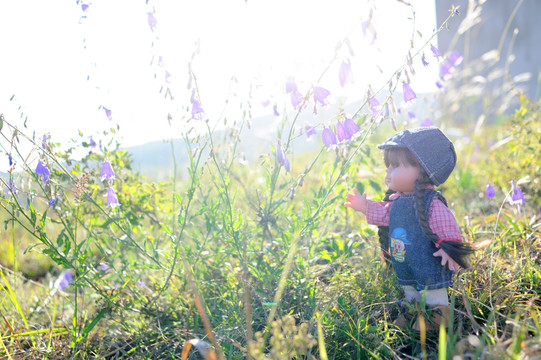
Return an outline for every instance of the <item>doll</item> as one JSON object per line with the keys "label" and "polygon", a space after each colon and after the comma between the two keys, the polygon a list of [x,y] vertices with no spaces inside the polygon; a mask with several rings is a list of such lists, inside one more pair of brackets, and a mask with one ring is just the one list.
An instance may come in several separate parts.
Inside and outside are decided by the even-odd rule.
{"label": "doll", "polygon": [[365,193],[361,196],[355,188],[346,197],[345,205],[366,215],[367,222],[379,226],[383,252],[390,248],[390,256],[399,284],[403,287],[406,301],[418,303],[424,294],[427,306],[436,310],[430,320],[436,323],[447,322],[450,311],[447,289],[451,284],[453,272],[460,267],[468,268],[466,257],[474,251],[468,243],[463,243],[459,227],[453,214],[447,207],[446,199],[434,188],[445,182],[456,165],[456,155],[453,144],[437,127],[423,127],[399,132],[377,147],[384,150],[384,161],[387,168],[385,182],[389,189],[384,200],[380,202],[368,200]]}

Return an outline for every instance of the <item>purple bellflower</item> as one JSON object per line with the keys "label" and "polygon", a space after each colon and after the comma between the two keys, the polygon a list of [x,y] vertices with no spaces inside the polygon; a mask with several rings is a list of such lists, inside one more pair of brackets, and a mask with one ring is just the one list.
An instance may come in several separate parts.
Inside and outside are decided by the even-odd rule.
{"label": "purple bellflower", "polygon": [[337,140],[335,134],[328,128],[324,128],[322,132],[322,139],[328,150],[336,148]]}
{"label": "purple bellflower", "polygon": [[291,93],[291,102],[294,109],[298,110],[304,99],[304,98],[301,93],[297,90],[296,90],[292,92]]}
{"label": "purple bellflower", "polygon": [[409,119],[412,123],[417,121],[417,119],[416,115],[412,112],[408,111],[408,115]]}
{"label": "purple bellflower", "polygon": [[91,4],[87,4],[83,3],[82,5],[81,3],[81,8],[83,12],[86,12],[88,9],[90,5]]}
{"label": "purple bellflower", "polygon": [[100,106],[100,108],[103,108],[108,119],[108,120],[112,120],[112,111],[104,106]]}
{"label": "purple bellflower", "polygon": [[43,135],[42,140],[42,148],[45,149],[46,149],[47,145],[47,135]]}
{"label": "purple bellflower", "polygon": [[495,191],[492,185],[488,184],[487,184],[485,189],[485,193],[488,198],[491,199],[495,196]]}
{"label": "purple bellflower", "polygon": [[106,179],[109,180],[114,180],[115,178],[115,174],[112,167],[110,162],[105,160],[102,166],[100,177],[101,182],[102,181]]}
{"label": "purple bellflower", "polygon": [[167,71],[166,70],[165,77],[165,81],[167,84],[171,84],[171,74]]}
{"label": "purple bellflower", "polygon": [[431,48],[431,50],[435,58],[436,56],[437,60],[439,58],[443,58],[441,53],[440,52],[436,47],[432,45]]}
{"label": "purple bellflower", "polygon": [[379,112],[378,106],[380,105],[379,101],[375,98],[374,97],[370,97],[369,103],[373,118],[377,117],[377,116]]}
{"label": "purple bellflower", "polygon": [[46,165],[40,160],[39,160],[35,171],[36,173],[37,174],[43,177],[43,180],[46,185],[49,179],[50,173],[50,172]]}
{"label": "purple bellflower", "polygon": [[452,75],[453,70],[454,72],[454,68],[450,62],[446,61],[445,61],[441,64],[440,69],[440,78],[443,80],[448,80]]}
{"label": "purple bellflower", "polygon": [[340,143],[344,141],[349,139],[348,137],[343,123],[339,121],[336,126],[336,134],[338,141],[338,143]]}
{"label": "purple bellflower", "polygon": [[429,64],[430,63],[426,61],[425,55],[423,52],[421,59],[421,61],[424,67],[427,67]]}
{"label": "purple bellflower", "polygon": [[346,118],[344,121],[344,126],[348,139],[353,139],[357,138],[360,134],[360,129],[356,122],[355,122],[350,118]]}
{"label": "purple bellflower", "polygon": [[57,279],[54,284],[54,288],[58,290],[62,291],[68,287],[69,285],[73,280],[73,276],[70,271],[65,270],[67,271],[63,271]]}
{"label": "purple bellflower", "polygon": [[456,67],[457,66],[461,64],[463,60],[463,56],[462,56],[455,52],[450,52],[448,56],[448,60],[451,62],[452,66]]}
{"label": "purple bellflower", "polygon": [[326,100],[330,94],[330,91],[322,87],[317,86],[313,88],[314,101],[319,103],[323,106],[327,105],[328,104]]}
{"label": "purple bellflower", "polygon": [[422,127],[430,127],[434,126],[434,125],[430,118],[425,118],[421,124],[419,125]]}
{"label": "purple bellflower", "polygon": [[90,136],[89,141],[90,147],[91,149],[95,149],[97,146],[96,142],[93,140],[92,136]]}
{"label": "purple bellflower", "polygon": [[9,165],[10,167],[13,166],[13,159],[11,155],[8,155]]}
{"label": "purple bellflower", "polygon": [[6,195],[10,195],[11,193],[16,194],[17,194],[17,189],[15,183],[11,180],[10,179],[9,186],[6,188],[5,193]]}
{"label": "purple bellflower", "polygon": [[137,286],[142,289],[146,288],[146,283],[142,280],[138,280],[136,283]]}
{"label": "purple bellflower", "polygon": [[403,82],[403,90],[404,102],[407,102],[405,103],[412,101],[416,99],[416,95],[412,88],[405,82]]}
{"label": "purple bellflower", "polygon": [[107,264],[103,263],[101,263],[99,267],[99,270],[103,272],[107,272],[110,268]]}
{"label": "purple bellflower", "polygon": [[148,15],[148,22],[149,26],[153,32],[155,29],[157,24],[157,20],[155,18],[153,13],[149,12]]}
{"label": "purple bellflower", "polygon": [[513,180],[512,183],[512,199],[511,203],[514,204],[523,206],[525,202],[524,196],[521,190],[517,185],[515,180]]}
{"label": "purple bellflower", "polygon": [[49,200],[48,205],[50,206],[54,206],[56,202],[57,198],[55,197],[53,197]]}
{"label": "purple bellflower", "polygon": [[294,80],[290,78],[286,81],[286,93],[293,93],[297,91],[297,86]]}
{"label": "purple bellflower", "polygon": [[278,111],[277,104],[274,104],[273,107],[273,112],[276,117],[280,116],[280,113]]}
{"label": "purple bellflower", "polygon": [[306,135],[308,139],[309,139],[316,134],[316,132],[315,127],[314,127],[310,125],[306,125],[305,128]]}
{"label": "purple bellflower", "polygon": [[343,61],[340,67],[339,72],[339,79],[341,87],[344,87],[346,83],[352,82],[351,64],[348,62]]}
{"label": "purple bellflower", "polygon": [[439,81],[438,81],[435,83],[438,88],[439,90],[440,88],[440,90],[444,88],[443,84]]}
{"label": "purple bellflower", "polygon": [[120,205],[116,194],[113,188],[109,187],[107,190],[107,202],[106,206],[114,208]]}
{"label": "purple bellflower", "polygon": [[199,101],[198,100],[194,100],[192,105],[191,116],[192,114],[192,119],[197,120],[202,120],[204,115],[204,111]]}
{"label": "purple bellflower", "polygon": [[277,142],[276,151],[276,160],[280,165],[284,167],[286,171],[290,172],[290,165],[287,157],[282,148],[280,141]]}

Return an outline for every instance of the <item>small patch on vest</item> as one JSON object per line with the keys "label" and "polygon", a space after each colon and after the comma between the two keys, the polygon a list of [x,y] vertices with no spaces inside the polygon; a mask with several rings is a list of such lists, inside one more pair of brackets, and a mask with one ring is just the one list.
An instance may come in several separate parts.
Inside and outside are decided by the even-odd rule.
{"label": "small patch on vest", "polygon": [[401,228],[395,228],[391,235],[391,245],[390,243],[391,253],[392,257],[398,262],[404,262],[405,258],[406,250],[404,245],[412,243],[407,239],[407,233],[405,229]]}

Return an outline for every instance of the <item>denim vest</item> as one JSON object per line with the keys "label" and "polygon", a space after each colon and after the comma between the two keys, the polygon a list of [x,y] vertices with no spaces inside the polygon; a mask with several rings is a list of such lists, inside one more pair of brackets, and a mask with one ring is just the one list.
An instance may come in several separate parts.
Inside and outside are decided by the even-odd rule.
{"label": "denim vest", "polygon": [[[389,227],[390,241],[390,247],[393,265],[400,284],[413,286],[418,290],[429,290],[449,287],[452,283],[451,279],[453,274],[446,265],[441,266],[441,257],[434,257],[433,253],[438,250],[434,244],[424,233],[415,215],[413,194],[402,195],[392,202]],[[429,210],[432,202],[435,197],[439,198],[447,205],[440,193],[434,190],[426,190],[425,205],[427,220]]]}

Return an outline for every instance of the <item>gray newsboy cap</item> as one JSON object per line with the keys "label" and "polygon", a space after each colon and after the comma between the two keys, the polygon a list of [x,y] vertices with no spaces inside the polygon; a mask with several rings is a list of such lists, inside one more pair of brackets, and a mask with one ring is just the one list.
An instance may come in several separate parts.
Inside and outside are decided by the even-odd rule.
{"label": "gray newsboy cap", "polygon": [[452,172],[456,164],[456,155],[454,147],[451,141],[445,136],[441,130],[435,127],[422,127],[412,129],[404,130],[394,135],[378,146],[379,150],[394,147],[398,147],[407,148],[415,156],[421,167],[425,170],[433,184],[437,186],[445,182]]}

